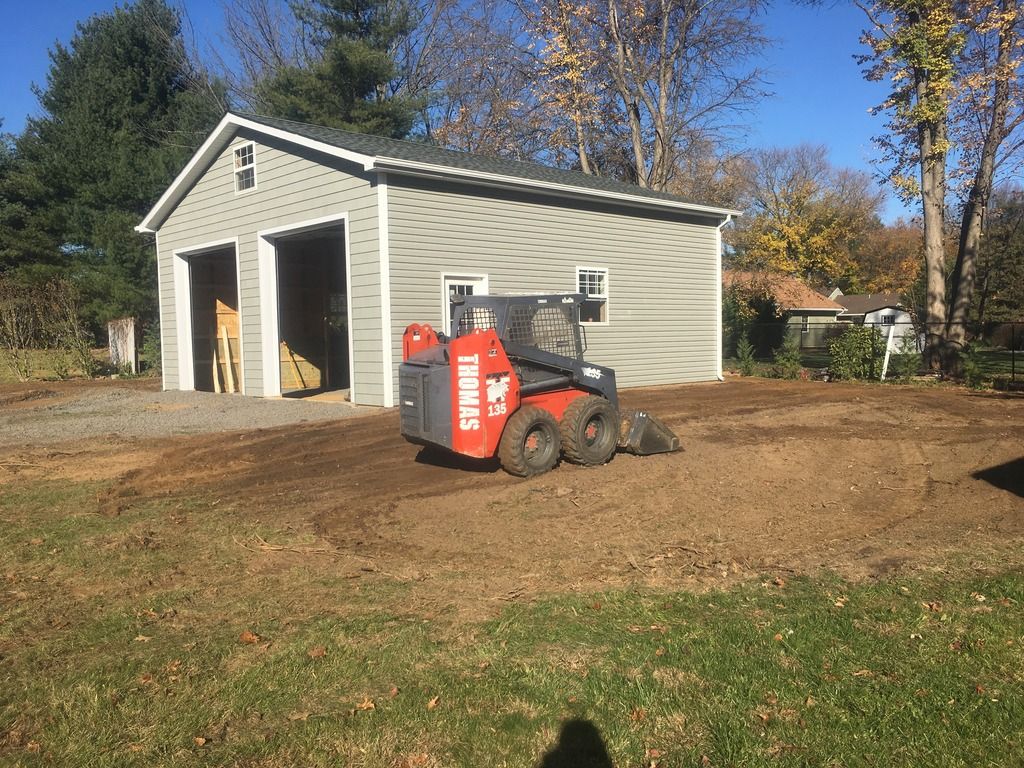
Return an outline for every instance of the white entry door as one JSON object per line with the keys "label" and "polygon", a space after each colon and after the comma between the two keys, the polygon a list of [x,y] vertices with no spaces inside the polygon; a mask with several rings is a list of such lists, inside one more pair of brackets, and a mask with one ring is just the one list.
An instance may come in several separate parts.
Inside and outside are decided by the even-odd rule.
{"label": "white entry door", "polygon": [[454,315],[454,306],[451,302],[451,297],[456,296],[488,295],[488,280],[487,275],[466,275],[444,274],[442,282],[442,290],[444,333],[450,336],[452,332],[452,322]]}

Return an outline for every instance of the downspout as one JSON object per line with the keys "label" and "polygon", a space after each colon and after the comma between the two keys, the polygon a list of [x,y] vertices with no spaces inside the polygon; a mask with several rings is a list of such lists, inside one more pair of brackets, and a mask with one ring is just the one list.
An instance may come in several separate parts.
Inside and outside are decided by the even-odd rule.
{"label": "downspout", "polygon": [[716,227],[716,306],[717,310],[716,325],[717,329],[716,340],[716,369],[718,381],[724,381],[724,375],[722,366],[723,344],[723,323],[722,316],[723,312],[722,267],[722,229],[732,221],[733,215],[727,213],[725,218],[721,224]]}

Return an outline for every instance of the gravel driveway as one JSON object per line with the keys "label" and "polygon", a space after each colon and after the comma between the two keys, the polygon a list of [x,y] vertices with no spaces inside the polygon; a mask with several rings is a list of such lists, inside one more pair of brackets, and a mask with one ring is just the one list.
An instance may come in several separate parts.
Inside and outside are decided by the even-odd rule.
{"label": "gravel driveway", "polygon": [[381,412],[376,408],[354,406],[347,403],[292,399],[269,399],[198,392],[158,391],[156,383],[140,382],[115,383],[69,382],[55,384],[41,383],[0,388],[0,446],[7,447],[45,444],[115,435],[121,438],[142,438],[263,428],[303,422],[334,420]]}

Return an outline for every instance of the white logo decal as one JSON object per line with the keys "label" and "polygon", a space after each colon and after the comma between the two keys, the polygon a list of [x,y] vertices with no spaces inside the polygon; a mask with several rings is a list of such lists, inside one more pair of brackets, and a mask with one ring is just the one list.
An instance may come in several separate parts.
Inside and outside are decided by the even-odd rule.
{"label": "white logo decal", "polygon": [[583,375],[587,377],[595,379],[600,379],[604,373],[600,369],[593,367],[583,367],[582,370]]}
{"label": "white logo decal", "polygon": [[456,374],[458,387],[458,399],[459,429],[463,431],[472,431],[480,429],[479,379],[479,356],[475,355],[462,355],[457,358]]}
{"label": "white logo decal", "polygon": [[573,303],[574,299],[571,297],[566,297],[562,299],[562,303]]}
{"label": "white logo decal", "polygon": [[504,402],[510,387],[510,375],[487,376],[487,403]]}

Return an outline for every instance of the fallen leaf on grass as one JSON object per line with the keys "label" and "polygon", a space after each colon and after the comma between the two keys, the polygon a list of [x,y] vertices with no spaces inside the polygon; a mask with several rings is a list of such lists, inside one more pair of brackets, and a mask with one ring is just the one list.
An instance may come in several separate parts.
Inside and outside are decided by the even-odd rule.
{"label": "fallen leaf on grass", "polygon": [[260,642],[261,638],[259,635],[247,629],[239,635],[239,642],[246,644],[255,644]]}
{"label": "fallen leaf on grass", "polygon": [[651,748],[646,751],[646,756],[651,759],[655,759],[659,758],[663,755],[659,749]]}
{"label": "fallen leaf on grass", "polygon": [[706,754],[701,756],[701,764],[702,768],[709,768],[712,766],[712,762]]}
{"label": "fallen leaf on grass", "polygon": [[153,683],[153,679],[152,675],[147,673],[139,677],[139,682],[144,685]]}
{"label": "fallen leaf on grass", "polygon": [[428,763],[430,759],[428,753],[420,753],[406,756],[399,764],[399,768],[424,768]]}
{"label": "fallen leaf on grass", "polygon": [[658,657],[662,657],[665,653],[665,649],[664,647],[660,647],[656,649],[655,654]]}
{"label": "fallen leaf on grass", "polygon": [[780,643],[783,639],[783,635],[780,633],[776,633],[774,636],[774,640]]}
{"label": "fallen leaf on grass", "polygon": [[367,711],[375,709],[375,703],[368,697],[364,697],[364,699],[361,703],[356,705],[356,709],[360,711]]}
{"label": "fallen leaf on grass", "polygon": [[977,602],[984,602],[987,600],[986,596],[980,593],[976,592],[972,592],[970,596]]}
{"label": "fallen leaf on grass", "polygon": [[635,722],[639,722],[643,721],[646,717],[646,712],[643,708],[637,707],[632,710],[629,717],[631,721]]}
{"label": "fallen leaf on grass", "polygon": [[200,747],[204,746],[207,742],[207,738],[200,736],[196,736],[198,737],[194,737],[194,741],[195,745]]}
{"label": "fallen leaf on grass", "polygon": [[26,745],[26,750],[31,753],[38,753],[41,749],[41,745],[38,741],[30,740]]}
{"label": "fallen leaf on grass", "polygon": [[141,643],[149,642],[152,638],[151,636],[147,636],[140,634],[134,638],[134,642],[143,642]]}
{"label": "fallen leaf on grass", "polygon": [[857,677],[873,677],[874,673],[868,669],[862,669],[852,673],[852,676]]}
{"label": "fallen leaf on grass", "polygon": [[975,688],[976,693],[980,695],[985,694],[986,690],[983,685],[977,684]]}
{"label": "fallen leaf on grass", "polygon": [[775,586],[781,588],[786,586],[786,580],[781,577],[776,577],[773,582]]}
{"label": "fallen leaf on grass", "polygon": [[812,696],[808,696],[804,703],[807,708],[811,708],[816,705],[816,701]]}
{"label": "fallen leaf on grass", "polygon": [[427,710],[433,710],[437,708],[439,704],[440,700],[440,696],[436,696],[429,700],[426,706]]}
{"label": "fallen leaf on grass", "polygon": [[309,650],[307,654],[310,658],[315,659],[322,658],[326,655],[326,650],[324,646],[315,646]]}
{"label": "fallen leaf on grass", "polygon": [[931,601],[929,602],[923,602],[922,605],[926,610],[933,612],[942,612],[942,604],[937,601]]}
{"label": "fallen leaf on grass", "polygon": [[393,698],[397,697],[400,691],[397,686],[392,685],[389,691],[389,697]]}
{"label": "fallen leaf on grass", "polygon": [[841,596],[834,601],[834,606],[840,608],[844,608],[849,600],[848,596]]}

